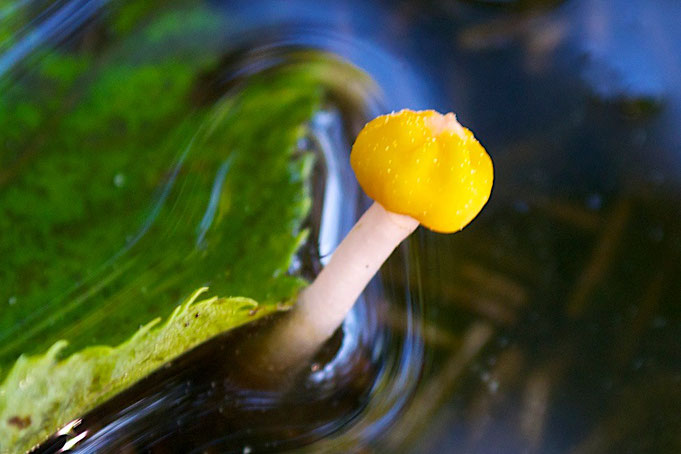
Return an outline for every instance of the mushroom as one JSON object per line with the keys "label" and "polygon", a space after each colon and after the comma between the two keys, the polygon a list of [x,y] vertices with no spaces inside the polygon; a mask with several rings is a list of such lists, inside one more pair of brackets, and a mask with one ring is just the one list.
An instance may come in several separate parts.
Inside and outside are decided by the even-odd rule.
{"label": "mushroom", "polygon": [[276,325],[267,337],[266,348],[261,362],[271,371],[282,370],[312,355],[338,328],[367,284],[396,247],[421,224],[436,232],[450,233],[461,230],[479,213],[489,198],[493,180],[493,166],[490,158],[471,132],[459,124],[453,112],[444,115],[432,110],[421,111],[404,110],[371,120],[359,134],[352,148],[350,162],[361,187],[374,202],[358,221],[334,252],[328,263],[313,282],[301,292],[297,303],[285,319]]}

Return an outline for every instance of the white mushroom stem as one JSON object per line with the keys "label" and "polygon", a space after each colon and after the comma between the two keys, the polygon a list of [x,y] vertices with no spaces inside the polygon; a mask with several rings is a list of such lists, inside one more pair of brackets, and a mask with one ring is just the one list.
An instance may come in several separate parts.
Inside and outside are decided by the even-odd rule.
{"label": "white mushroom stem", "polygon": [[418,227],[419,222],[411,217],[390,212],[377,203],[374,204],[366,211],[334,252],[330,260],[311,285],[304,289],[299,296],[298,302],[287,317],[274,327],[265,340],[262,359],[269,370],[283,370],[313,355],[341,324],[367,284],[398,245]]}

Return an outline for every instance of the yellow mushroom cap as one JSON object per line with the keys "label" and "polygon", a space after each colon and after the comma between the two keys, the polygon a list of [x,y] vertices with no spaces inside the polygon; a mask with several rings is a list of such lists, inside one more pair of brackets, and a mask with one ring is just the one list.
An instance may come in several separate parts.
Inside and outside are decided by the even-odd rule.
{"label": "yellow mushroom cap", "polygon": [[359,134],[352,148],[350,161],[360,185],[369,196],[389,211],[413,217],[426,227],[437,232],[449,233],[461,230],[476,217],[489,198],[493,181],[493,166],[490,157],[468,129],[461,127],[453,113],[443,115],[433,110],[416,111],[406,110],[378,117],[367,124]]}

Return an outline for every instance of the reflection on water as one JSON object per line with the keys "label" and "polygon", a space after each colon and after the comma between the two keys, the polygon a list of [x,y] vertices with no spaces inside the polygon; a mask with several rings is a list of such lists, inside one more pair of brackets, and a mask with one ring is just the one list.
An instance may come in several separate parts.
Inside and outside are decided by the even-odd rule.
{"label": "reflection on water", "polygon": [[[214,103],[256,75],[310,59],[304,49],[321,48],[362,68],[376,85],[357,73],[338,71],[325,80],[330,94],[300,146],[315,151],[319,158],[312,182],[315,201],[309,223],[312,234],[292,270],[310,277],[364,205],[343,159],[351,139],[366,118],[386,110],[404,107],[450,109],[479,136],[495,161],[496,183],[489,206],[467,230],[449,237],[421,231],[389,263],[333,341],[286,386],[258,388],[243,376],[237,344],[263,330],[261,325],[244,327],[192,352],[91,413],[66,436],[52,440],[52,448],[68,442],[85,452],[154,450],[158,452],[269,452],[293,449],[314,452],[538,452],[593,453],[612,452],[671,453],[681,451],[681,346],[681,310],[678,302],[681,249],[680,172],[681,69],[679,7],[675,2],[549,1],[432,1],[416,2],[335,2],[326,8],[303,0],[284,4],[211,2],[219,32],[187,29],[167,44],[186,60],[202,48],[222,60],[196,84],[192,99],[198,104]],[[64,2],[47,10],[11,2],[0,10],[0,22],[20,11],[24,16],[0,31],[0,86],[9,86],[46,57],[38,52],[44,42],[62,40],[69,51],[102,52],[123,38],[105,27],[99,14],[119,4]],[[154,217],[148,201],[164,199],[162,181],[173,182],[173,172],[130,200],[148,220]],[[209,180],[189,192],[209,201],[230,161],[217,159]],[[6,162],[18,162],[8,136],[0,170],[0,192],[11,186]],[[144,61],[155,58],[141,40],[138,46],[120,46],[115,52]],[[202,210],[192,217],[200,233],[211,212]],[[47,19],[79,6],[59,27]],[[197,127],[189,122],[175,137],[186,140]],[[10,350],[3,339],[4,363],[26,347]],[[11,306],[20,303],[14,290],[0,295]],[[126,175],[111,174],[114,187],[126,185]],[[177,148],[170,146],[164,159],[178,163]],[[16,330],[20,320],[2,328],[4,339]],[[161,8],[144,12],[145,22],[160,13]],[[122,22],[118,31],[142,26]],[[93,62],[84,62],[81,71],[93,71]]]}

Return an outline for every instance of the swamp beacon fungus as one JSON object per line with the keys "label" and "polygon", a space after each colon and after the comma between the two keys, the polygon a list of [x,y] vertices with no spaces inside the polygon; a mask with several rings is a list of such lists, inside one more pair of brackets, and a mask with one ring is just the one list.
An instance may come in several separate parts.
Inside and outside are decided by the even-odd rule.
{"label": "swamp beacon fungus", "polygon": [[408,109],[395,113],[379,117],[368,123],[359,134],[352,149],[350,161],[358,181],[367,195],[389,211],[413,217],[426,227],[437,232],[450,233],[461,230],[478,214],[489,198],[493,177],[493,170],[490,158],[471,132],[458,123],[453,113],[442,115],[432,110],[415,112]]}
{"label": "swamp beacon fungus", "polygon": [[375,201],[343,240],[315,281],[301,292],[298,302],[286,319],[273,330],[267,360],[269,369],[284,368],[296,361],[312,354],[340,325],[369,281],[397,246],[421,224],[434,231],[448,233],[460,231],[479,213],[489,198],[493,181],[493,166],[489,156],[470,131],[459,124],[453,112],[443,115],[433,110],[421,111],[403,110],[371,120],[359,134],[352,148],[351,165],[362,188]]}

